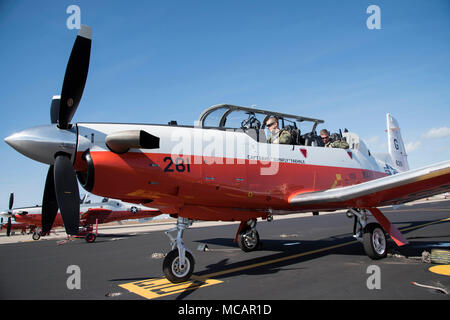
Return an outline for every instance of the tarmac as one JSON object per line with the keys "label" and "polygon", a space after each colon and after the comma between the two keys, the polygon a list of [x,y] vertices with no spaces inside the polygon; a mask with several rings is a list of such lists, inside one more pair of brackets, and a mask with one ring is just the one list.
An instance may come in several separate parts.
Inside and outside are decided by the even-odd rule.
{"label": "tarmac", "polygon": [[0,236],[0,253],[2,260],[0,271],[0,299],[5,300],[17,299],[46,300],[135,300],[209,301],[246,300],[255,301],[334,300],[450,300],[450,275],[445,264],[433,263],[430,259],[433,250],[450,251],[450,201],[446,200],[416,202],[396,208],[387,207],[380,209],[402,232],[411,244],[399,248],[389,239],[389,255],[383,260],[372,260],[365,255],[362,245],[352,237],[353,220],[346,217],[343,211],[314,216],[310,213],[276,216],[272,222],[260,221],[257,226],[262,244],[258,251],[244,253],[233,241],[239,222],[197,222],[185,232],[183,240],[195,256],[195,270],[191,281],[174,285],[164,278],[162,270],[163,257],[170,251],[169,241],[164,232],[174,226],[176,220],[164,220],[148,223],[99,226],[99,234],[95,243],[88,243],[81,239],[65,241],[66,236],[63,230],[37,241],[31,240],[31,235]]}

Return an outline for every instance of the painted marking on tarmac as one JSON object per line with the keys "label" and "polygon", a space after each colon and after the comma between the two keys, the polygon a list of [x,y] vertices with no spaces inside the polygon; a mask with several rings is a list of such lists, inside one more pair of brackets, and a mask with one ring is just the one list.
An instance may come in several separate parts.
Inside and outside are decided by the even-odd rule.
{"label": "painted marking on tarmac", "polygon": [[[216,277],[245,270],[285,261],[330,250],[358,243],[358,239],[331,246],[274,259],[248,265],[229,269],[200,276],[191,276],[191,280],[177,284],[172,283],[164,278],[154,278],[118,285],[121,287],[148,299],[153,299],[186,291],[222,283],[223,281],[211,279]],[[407,228],[400,229],[401,231],[405,231],[417,229],[426,226],[446,221],[450,221],[450,218],[445,218],[440,220],[434,221],[420,225]]]}
{"label": "painted marking on tarmac", "polygon": [[159,298],[165,296],[184,292],[185,291],[192,290],[217,284],[222,283],[223,281],[212,279],[206,279],[202,277],[192,276],[190,280],[182,283],[173,283],[168,280],[164,278],[150,279],[143,280],[119,285],[121,287],[129,291],[139,295],[147,299],[152,299]]}
{"label": "painted marking on tarmac", "polygon": [[321,252],[357,243],[357,240],[352,241],[336,245],[289,256],[253,264],[236,268],[229,269],[222,271],[201,276],[191,276],[191,280],[182,283],[174,284],[164,278],[149,279],[118,285],[121,287],[131,292],[148,299],[153,299],[165,296],[184,292],[185,291],[192,290],[217,284],[223,283],[223,281],[212,279],[211,278],[226,274],[253,268],[292,259],[299,257]]}
{"label": "painted marking on tarmac", "polygon": [[431,225],[443,222],[450,221],[450,218],[445,218],[443,219],[434,221],[420,225],[416,226],[409,227],[407,228],[403,228],[399,230],[401,231],[408,231],[420,228]]}
{"label": "painted marking on tarmac", "polygon": [[429,268],[428,270],[434,273],[442,275],[450,276],[450,265],[437,265],[439,266],[434,266]]}

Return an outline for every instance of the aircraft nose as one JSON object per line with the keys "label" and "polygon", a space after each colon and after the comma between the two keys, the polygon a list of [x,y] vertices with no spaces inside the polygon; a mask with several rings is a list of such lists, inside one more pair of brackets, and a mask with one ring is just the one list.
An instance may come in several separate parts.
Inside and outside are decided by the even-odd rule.
{"label": "aircraft nose", "polygon": [[14,143],[15,139],[14,134],[13,135],[6,137],[4,140],[7,144],[14,148]]}
{"label": "aircraft nose", "polygon": [[59,152],[63,152],[70,155],[72,159],[75,154],[76,146],[76,129],[64,130],[59,129],[56,125],[48,125],[46,126],[41,126],[23,130],[23,131],[13,134],[4,139],[5,142],[17,151],[34,160],[51,165],[54,164],[55,158],[55,154]]}

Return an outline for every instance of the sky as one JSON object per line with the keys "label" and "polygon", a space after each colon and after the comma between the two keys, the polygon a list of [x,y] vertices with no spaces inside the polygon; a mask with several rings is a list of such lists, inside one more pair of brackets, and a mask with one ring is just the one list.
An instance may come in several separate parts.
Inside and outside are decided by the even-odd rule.
{"label": "sky", "polygon": [[[193,124],[205,108],[220,103],[249,106],[326,120],[322,127],[334,132],[346,128],[360,136],[372,152],[387,152],[386,113],[390,113],[398,120],[407,150],[410,168],[415,168],[450,159],[450,0],[369,1],[357,0],[335,1],[216,0],[112,1],[40,1],[0,0],[0,139],[0,211],[7,210],[10,192],[15,192],[15,206],[40,205],[48,166],[29,159],[9,147],[2,139],[13,133],[33,126],[48,124],[51,97],[60,94],[67,61],[78,30],[66,27],[72,13],[65,12],[70,5],[77,5],[80,9],[81,24],[92,26],[93,38],[89,74],[81,102],[74,117],[73,122],[92,122],[165,123],[175,119],[180,124]],[[369,29],[366,21],[373,22],[373,11],[366,12],[371,4],[379,7],[380,29]]]}

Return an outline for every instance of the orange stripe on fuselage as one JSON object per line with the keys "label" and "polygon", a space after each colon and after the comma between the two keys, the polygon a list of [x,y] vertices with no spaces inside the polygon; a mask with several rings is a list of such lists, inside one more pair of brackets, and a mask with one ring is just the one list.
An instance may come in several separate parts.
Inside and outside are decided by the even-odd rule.
{"label": "orange stripe on fuselage", "polygon": [[[14,219],[18,222],[30,225],[34,225],[37,226],[42,227],[42,218],[41,214],[29,214],[25,215],[15,215]],[[61,215],[58,213],[56,216],[53,226],[54,227],[63,226],[63,221]]]}
{"label": "orange stripe on fuselage", "polygon": [[[142,201],[152,199],[151,207],[178,209],[185,205],[220,207],[231,207],[255,209],[260,208],[267,208],[293,210],[287,201],[290,195],[350,185],[385,176],[385,173],[360,169],[292,163],[278,162],[276,174],[262,175],[274,162],[263,164],[259,161],[244,159],[231,159],[207,157],[181,156],[168,154],[131,152],[119,155],[108,151],[91,151],[95,172],[94,185],[92,193],[116,199]],[[77,153],[77,164],[82,153]]]}

